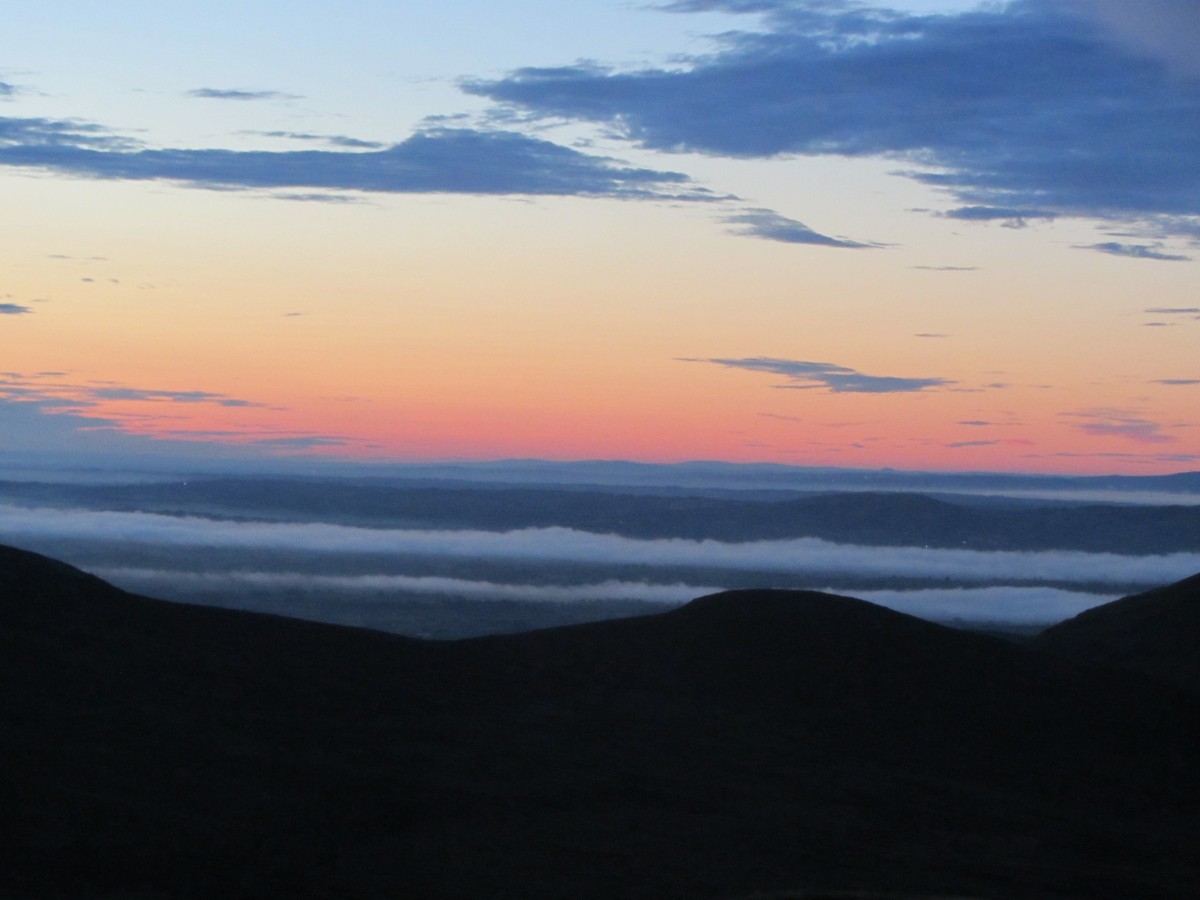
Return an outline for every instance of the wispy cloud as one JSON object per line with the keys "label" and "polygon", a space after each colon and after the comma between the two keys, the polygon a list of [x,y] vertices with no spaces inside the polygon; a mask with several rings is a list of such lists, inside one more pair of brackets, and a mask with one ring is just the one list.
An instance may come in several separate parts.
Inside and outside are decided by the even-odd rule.
{"label": "wispy cloud", "polygon": [[[91,123],[62,120],[0,118],[0,164],[110,180],[164,181],[217,189],[351,191],[391,193],[448,193],[490,195],[598,196],[625,199],[667,199],[712,200],[713,196],[681,173],[632,167],[610,158],[590,155],[540,139],[512,132],[446,128],[422,130],[396,144],[377,150],[348,150],[244,151],[220,149],[152,149]],[[318,192],[308,196],[326,199]]]}
{"label": "wispy cloud", "polygon": [[327,145],[350,149],[379,149],[387,146],[385,143],[360,139],[343,135],[332,135],[303,132],[277,131],[257,131],[248,133],[255,134],[266,137],[279,138],[298,141],[322,143]]}
{"label": "wispy cloud", "polygon": [[0,315],[21,315],[33,312],[32,308],[18,304],[5,302],[0,304]]}
{"label": "wispy cloud", "polygon": [[1200,315],[1200,307],[1152,307],[1143,310],[1146,314],[1167,315]]}
{"label": "wispy cloud", "polygon": [[272,90],[254,90],[222,89],[206,87],[189,90],[186,95],[196,98],[241,101],[252,101],[291,100],[302,99],[301,95]]}
{"label": "wispy cloud", "polygon": [[1100,437],[1121,437],[1140,443],[1165,443],[1177,440],[1173,435],[1163,433],[1164,426],[1160,423],[1144,418],[1139,411],[1110,408],[1098,408],[1069,412],[1064,412],[1059,415],[1075,420],[1072,424],[1074,428],[1087,434]]}
{"label": "wispy cloud", "polygon": [[[908,176],[944,190],[961,204],[957,218],[1020,221],[1068,216],[1127,222],[1153,220],[1169,233],[1194,234],[1200,214],[1200,171],[1194,163],[1200,142],[1200,92],[1194,79],[1180,78],[1152,55],[1130,52],[1128,44],[1113,40],[1110,25],[1079,4],[1017,0],[960,13],[918,15],[840,2],[805,3],[794,0],[693,0],[659,7],[679,13],[710,11],[756,14],[757,30],[731,31],[714,38],[716,51],[674,61],[670,68],[608,69],[592,64],[515,70],[504,78],[466,82],[463,89],[529,116],[592,122],[645,148],[739,158],[777,158],[797,154],[888,157],[905,161]],[[1126,4],[1129,18],[1144,18],[1140,7]],[[1194,42],[1178,41],[1194,59]]]}
{"label": "wispy cloud", "polygon": [[1052,220],[1058,217],[1057,213],[1049,211],[1030,208],[1017,208],[973,205],[956,208],[940,214],[947,218],[978,222],[1001,221],[1008,227],[1017,228],[1027,227],[1029,220]]}
{"label": "wispy cloud", "polygon": [[262,408],[266,405],[246,400],[233,398],[223,394],[204,391],[186,391],[152,390],[124,387],[97,387],[80,389],[81,397],[96,400],[128,400],[146,402],[165,402],[190,404],[207,403],[228,407],[255,407]]}
{"label": "wispy cloud", "polygon": [[[178,451],[193,452],[202,444],[229,450],[255,448],[266,453],[298,453],[325,447],[357,446],[362,443],[342,436],[281,429],[271,424],[270,416],[284,410],[267,404],[212,391],[145,389],[110,383],[82,382],[60,371],[31,374],[0,373],[0,434],[4,434],[6,450],[86,451],[97,453],[125,453]],[[255,424],[224,430],[185,427],[193,413],[187,409],[194,406],[256,411]]]}
{"label": "wispy cloud", "polygon": [[883,245],[829,236],[817,232],[800,222],[789,218],[769,209],[751,208],[723,217],[723,221],[736,227],[730,229],[731,233],[785,243],[854,249],[873,249]]}
{"label": "wispy cloud", "polygon": [[962,266],[944,265],[940,266],[924,265],[915,265],[910,268],[919,270],[949,272],[960,272],[977,271],[979,267],[973,266]]}
{"label": "wispy cloud", "polygon": [[914,392],[955,384],[952,380],[941,378],[917,378],[869,375],[850,368],[829,363],[762,357],[744,358],[680,358],[680,361],[708,363],[730,368],[769,373],[785,377],[787,382],[776,387],[791,389],[807,389],[824,388],[833,393],[897,393]]}
{"label": "wispy cloud", "polygon": [[1075,249],[1085,249],[1122,257],[1162,261],[1190,261],[1191,257],[1185,255],[1168,253],[1162,250],[1162,243],[1147,244],[1131,244],[1116,242],[1102,242],[1089,245],[1077,245]]}

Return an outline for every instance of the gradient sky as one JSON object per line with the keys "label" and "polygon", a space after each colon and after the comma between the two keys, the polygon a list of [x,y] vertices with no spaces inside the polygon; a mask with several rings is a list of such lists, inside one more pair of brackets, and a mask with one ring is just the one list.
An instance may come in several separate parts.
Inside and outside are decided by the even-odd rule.
{"label": "gradient sky", "polygon": [[723,460],[923,469],[1157,473],[1200,468],[1200,6],[1191,0],[1026,0],[1010,3],[741,0],[446,2],[112,2],[10,0],[0,43],[0,352],[0,454],[310,456],[397,460],[525,457]]}

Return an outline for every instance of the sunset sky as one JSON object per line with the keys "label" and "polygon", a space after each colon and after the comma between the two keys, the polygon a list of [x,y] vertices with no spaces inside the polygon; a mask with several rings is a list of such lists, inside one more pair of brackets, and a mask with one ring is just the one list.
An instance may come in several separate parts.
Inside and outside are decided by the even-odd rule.
{"label": "sunset sky", "polygon": [[1021,0],[1012,3],[898,2],[883,6],[830,0],[564,0],[161,3],[9,0],[0,45],[0,458],[313,457],[402,461],[505,458],[758,461],[824,466],[1147,474],[1200,469],[1200,38],[1196,0]]}

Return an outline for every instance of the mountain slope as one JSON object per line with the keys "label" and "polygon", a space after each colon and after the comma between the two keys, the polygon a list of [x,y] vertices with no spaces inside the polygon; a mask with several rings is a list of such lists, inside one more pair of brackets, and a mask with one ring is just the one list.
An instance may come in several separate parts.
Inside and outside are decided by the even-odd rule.
{"label": "mountain slope", "polygon": [[60,564],[7,549],[0,552],[0,699],[4,766],[0,807],[9,820],[0,896],[311,897],[735,897],[762,891],[840,889],[988,897],[1188,897],[1200,890],[1200,864],[1191,852],[1200,836],[1200,697],[1146,686],[983,637],[952,631],[852,599],[809,593],[750,591],[713,595],[666,614],[508,636],[437,643],[243,613],[168,604],[126,594]]}
{"label": "mountain slope", "polygon": [[1174,682],[1200,694],[1200,574],[1182,581],[1096,607],[1048,629],[1038,637],[1038,643],[1047,650],[1102,664],[1135,670]]}

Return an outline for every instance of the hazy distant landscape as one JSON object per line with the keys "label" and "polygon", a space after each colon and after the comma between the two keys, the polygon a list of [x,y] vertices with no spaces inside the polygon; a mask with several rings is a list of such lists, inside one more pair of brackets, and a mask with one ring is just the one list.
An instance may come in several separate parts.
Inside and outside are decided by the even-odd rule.
{"label": "hazy distant landscape", "polygon": [[183,3],[5,0],[0,84],[0,624],[0,900],[1197,900],[1200,887],[1200,5],[1198,0],[592,0]]}
{"label": "hazy distant landscape", "polygon": [[669,608],[720,589],[759,587],[840,591],[936,621],[1023,626],[1050,624],[1100,603],[1200,571],[1200,486],[1195,478],[1093,479],[831,472],[780,467],[544,465],[524,464],[402,469],[390,474],[266,475],[170,475],[131,480],[98,473],[75,479],[0,481],[0,540],[66,560],[130,590],[162,597],[442,638],[514,630]]}

